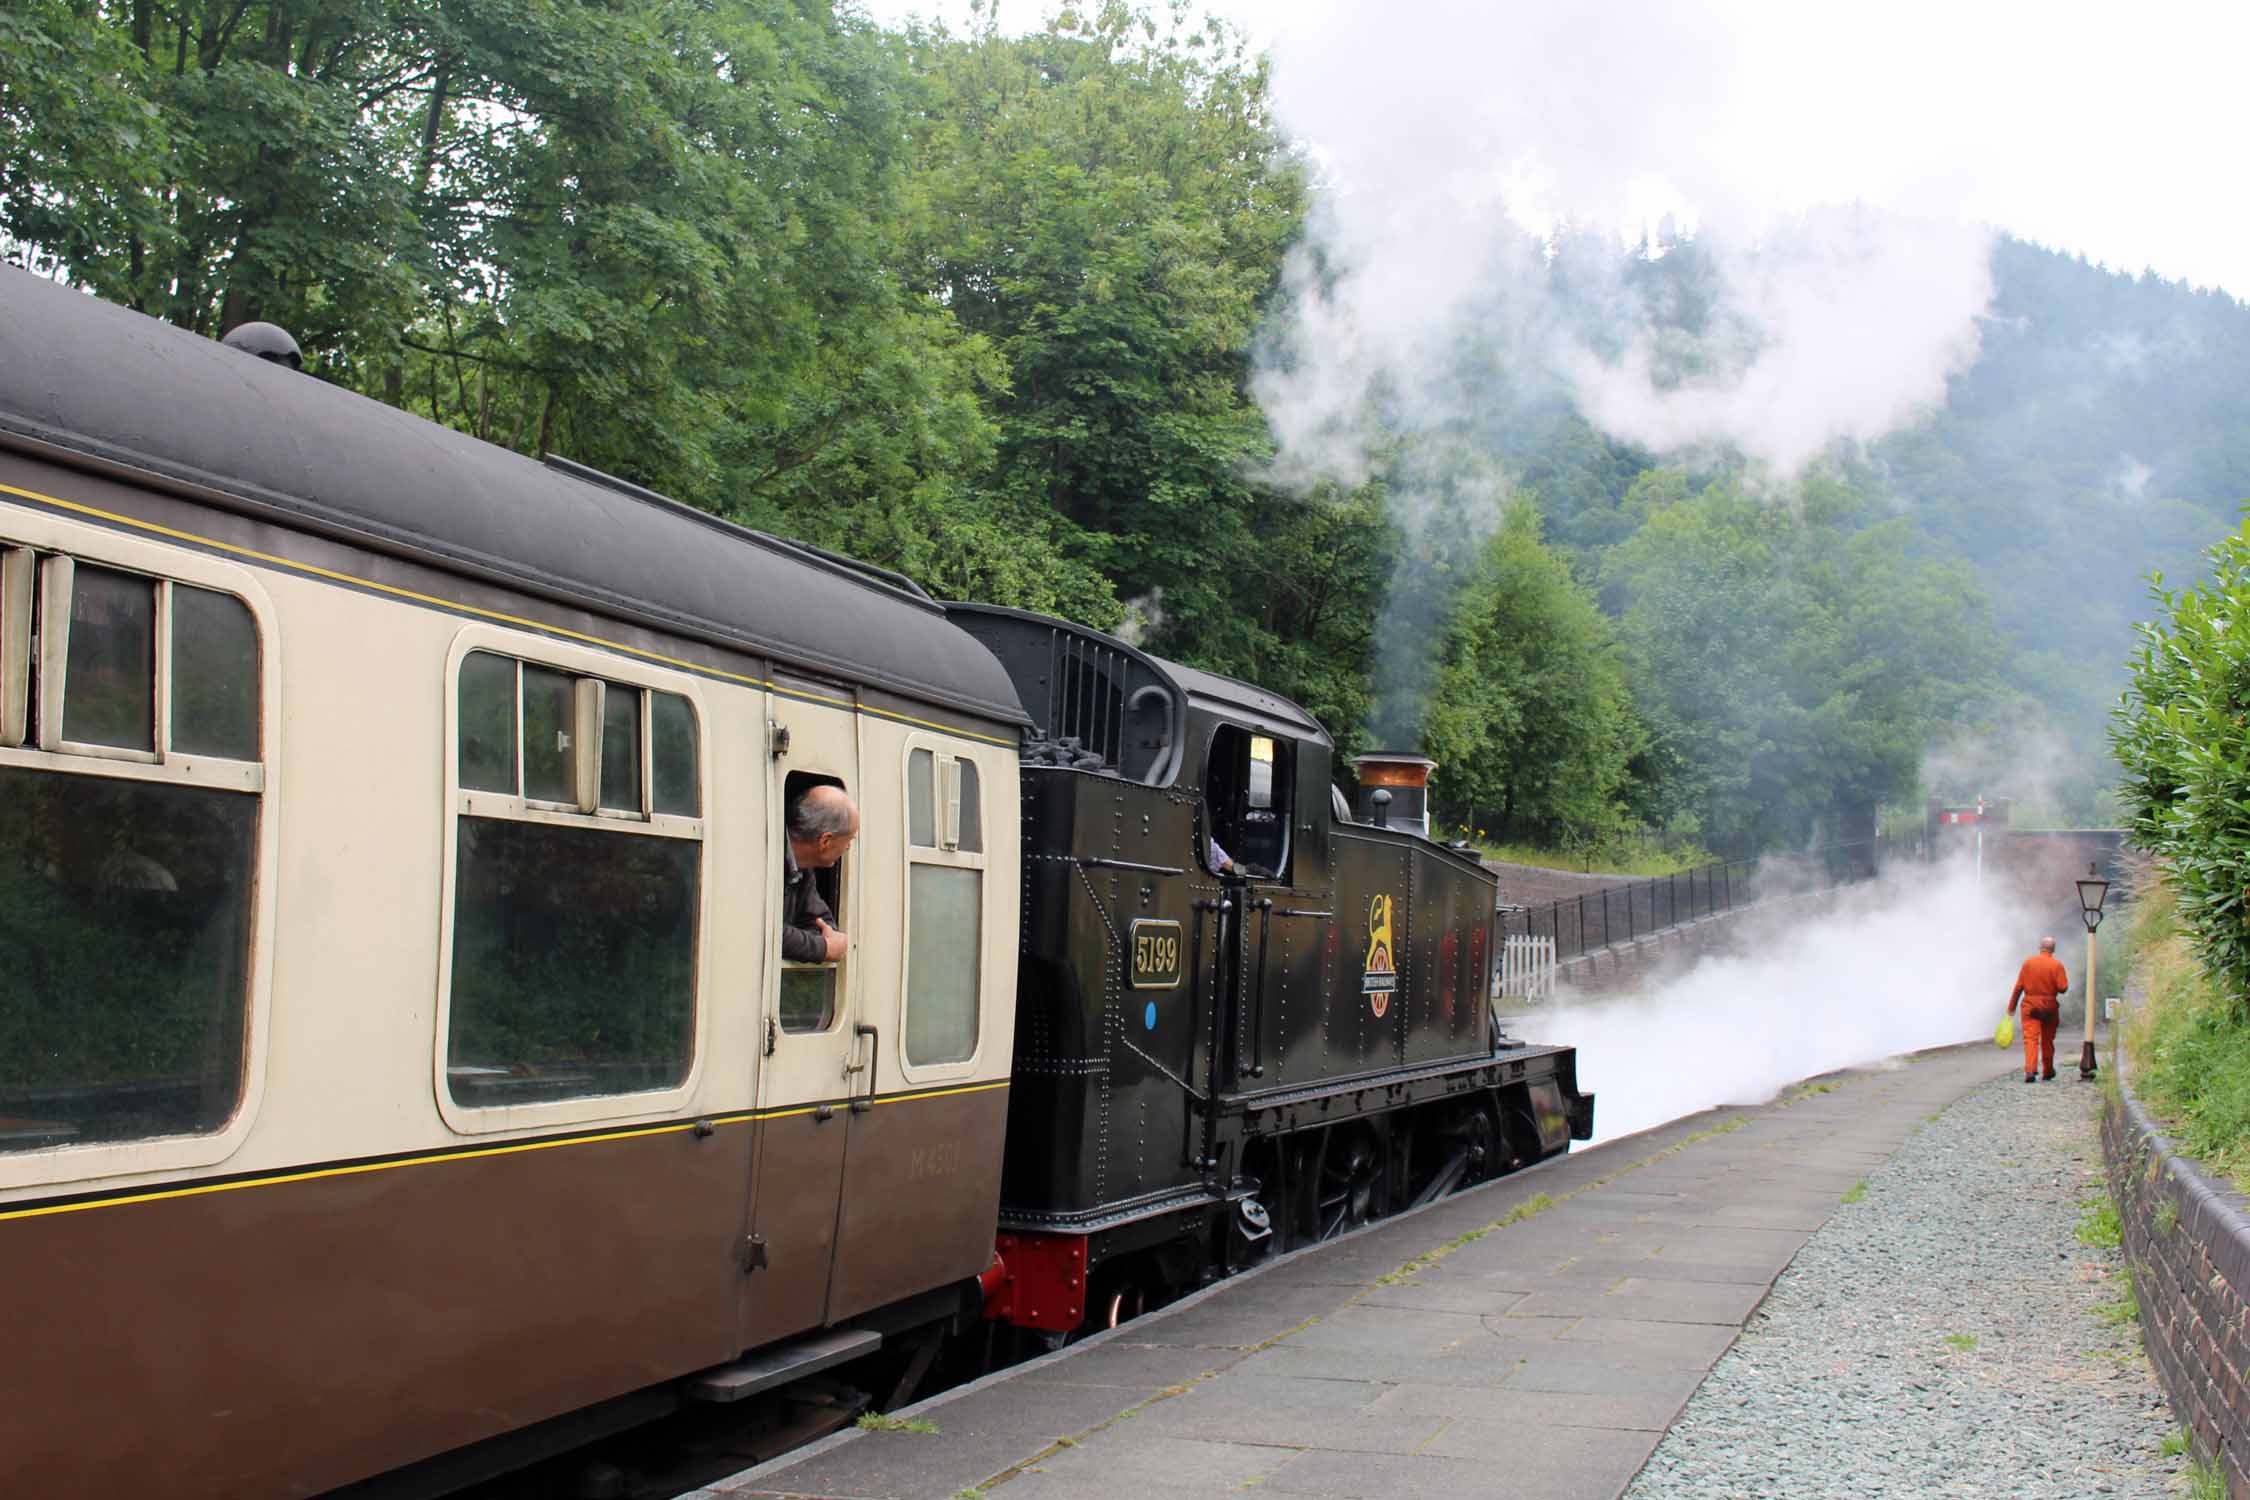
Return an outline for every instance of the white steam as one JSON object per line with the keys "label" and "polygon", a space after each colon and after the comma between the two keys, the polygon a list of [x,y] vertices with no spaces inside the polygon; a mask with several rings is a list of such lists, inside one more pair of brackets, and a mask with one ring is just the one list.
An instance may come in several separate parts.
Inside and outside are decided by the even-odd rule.
{"label": "white steam", "polygon": [[2148,500],[2150,483],[2154,476],[2154,468],[2130,453],[2120,455],[2120,468],[2112,481],[2121,497],[2134,502]]}
{"label": "white steam", "polygon": [[[1322,166],[1330,184],[1289,275],[1289,312],[1258,390],[1281,444],[1283,479],[1365,478],[1372,448],[1392,432],[1434,431],[1491,408],[1497,383],[1517,398],[1561,392],[1611,436],[1665,453],[1732,447],[1787,476],[1837,438],[1872,439],[1944,400],[1945,380],[1975,359],[1979,318],[1992,298],[1989,230],[1808,196],[1771,176],[1770,122],[1742,117],[1735,71],[1746,51],[1740,15],[1652,3],[1593,7],[1562,0],[1438,0],[1408,25],[1359,5],[1306,6],[1275,39],[1276,112]],[[1651,305],[1617,278],[1626,246],[1676,210],[1694,223],[1696,249],[1712,261],[1711,306],[1690,311]],[[1558,235],[1609,254],[1574,257],[1561,308],[1552,271]],[[1790,122],[1798,134],[1823,128],[1818,116]]]}
{"label": "white steam", "polygon": [[[1870,208],[1860,196],[1802,192],[1768,170],[1777,126],[1797,139],[1823,125],[1817,113],[1774,123],[1741,115],[1755,29],[1739,12],[1645,1],[1595,7],[1568,0],[1429,0],[1409,20],[1354,0],[1306,0],[1274,36],[1274,100],[1279,121],[1309,151],[1325,182],[1292,258],[1253,386],[1278,442],[1273,481],[1294,489],[1380,479],[1406,552],[1377,629],[1379,735],[1410,744],[1416,736],[1451,585],[1498,523],[1509,444],[1566,404],[1615,439],[1669,456],[1737,452],[1784,481],[1837,440],[1871,440],[1943,402],[1948,378],[1973,363],[1992,290],[1990,230]],[[1695,227],[1685,259],[1662,267],[1675,212]]]}
{"label": "white steam", "polygon": [[1168,614],[1163,607],[1163,587],[1153,585],[1146,593],[1125,601],[1125,616],[1113,633],[1130,646],[1141,647],[1161,632],[1168,620]]}
{"label": "white steam", "polygon": [[1633,328],[1625,355],[1607,360],[1581,344],[1556,353],[1585,417],[1613,436],[1665,454],[1715,446],[1736,447],[1786,476],[1838,439],[1869,441],[1944,403],[1946,379],[1974,361],[1979,345],[1977,319],[1993,297],[1989,232],[1941,222],[1900,220],[1857,208],[1820,210],[1770,228],[1761,240],[1736,242],[1714,229],[1700,243],[1715,256],[1722,305],[1748,334],[1747,358],[1718,364],[1709,374],[1674,381],[1665,374],[1670,339],[1646,326]]}
{"label": "white steam", "polygon": [[1644,998],[1571,1004],[1510,1020],[1516,1033],[1577,1046],[1579,1087],[1596,1092],[1597,1139],[1613,1139],[1718,1105],[1763,1103],[1791,1083],[1830,1071],[1989,1035],[2002,1014],[2018,967],[2042,934],[1998,879],[1980,883],[1965,860],[1895,867],[1876,882],[1840,892],[1835,908],[1799,924],[1784,907],[1744,932],[1749,951],[1700,961]]}

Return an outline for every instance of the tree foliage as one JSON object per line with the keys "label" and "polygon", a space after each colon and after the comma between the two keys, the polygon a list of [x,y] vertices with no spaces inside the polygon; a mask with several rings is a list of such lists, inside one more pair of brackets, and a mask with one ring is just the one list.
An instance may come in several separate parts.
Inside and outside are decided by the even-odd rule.
{"label": "tree foliage", "polygon": [[[1443,762],[1439,795],[1506,837],[1585,841],[1637,823],[1734,843],[1801,838],[1875,799],[1906,794],[1921,747],[1997,662],[1972,579],[1934,554],[1990,550],[1965,516],[2036,533],[2038,494],[2008,486],[1987,453],[2023,381],[1965,402],[1961,416],[1782,495],[1751,494],[1728,462],[1690,475],[1605,439],[1555,393],[1507,371],[1450,433],[1395,437],[1367,484],[1294,493],[1272,483],[1273,437],[1249,387],[1307,211],[1308,166],[1274,121],[1265,63],[1224,26],[1097,0],[1028,35],[882,28],[825,0],[24,0],[0,9],[0,255],[207,335],[254,316],[292,329],[317,375],[524,453],[559,452],[745,522],[894,567],[944,595],[1009,603],[1132,633],[1153,650],[1287,692],[1328,723],[1347,756],[1376,735],[1417,740]],[[1574,317],[1573,287],[1619,287],[1691,328],[1717,316],[1710,262],[1685,240],[1638,252],[1578,234],[1550,247],[1557,316]],[[2130,322],[2141,369],[2194,369],[2228,311],[2134,284],[2100,317]],[[2023,370],[2073,370],[2067,339],[2035,331],[2009,350]],[[2060,717],[2097,691],[2025,651],[2010,682],[2049,671]],[[2035,298],[2072,279],[2034,254],[2006,269]],[[2180,540],[2195,531],[2160,502],[2133,511],[2143,535]],[[2210,440],[2181,474],[2229,472],[2240,445]],[[2004,595],[2011,631],[2037,612]]]}
{"label": "tree foliage", "polygon": [[1875,803],[1912,795],[1923,749],[1992,668],[1981,593],[1960,563],[1917,558],[1908,524],[1877,518],[1870,498],[1834,477],[1815,475],[1786,495],[1764,499],[1725,476],[1675,500],[1676,482],[1653,477],[1642,494],[1656,502],[1645,523],[1607,557],[1604,579],[1619,605],[1638,700],[1675,771],[1666,801],[1721,846],[1757,848],[1870,824]]}
{"label": "tree foliage", "polygon": [[2250,633],[2243,630],[2243,611],[2250,602],[2250,524],[2211,548],[2212,575],[2207,584],[2176,590],[2154,586],[2161,618],[2140,628],[2140,646],[2129,662],[2130,686],[2113,719],[2112,745],[2125,774],[2122,784],[2133,844],[2162,859],[2183,920],[2207,966],[2234,998],[2250,995],[2250,723]]}
{"label": "tree foliage", "polygon": [[992,490],[1023,512],[1051,514],[1128,597],[1163,590],[1160,650],[1192,640],[1233,671],[1266,672],[1296,623],[1255,605],[1259,582],[1296,595],[1254,533],[1281,534],[1311,515],[1260,489],[1253,477],[1271,456],[1270,436],[1246,388],[1258,322],[1302,213],[1298,167],[1271,120],[1264,69],[1217,23],[1167,28],[1119,3],[1060,15],[1046,31],[1012,40],[988,29],[961,40],[926,36],[916,50],[926,92],[917,120],[916,163],[922,210],[915,252],[931,297],[1004,358],[1007,388],[991,405],[997,428]]}
{"label": "tree foliage", "polygon": [[1510,503],[1454,601],[1427,719],[1426,751],[1441,762],[1446,799],[1464,805],[1475,825],[1497,840],[1552,843],[1597,840],[1632,823],[1628,802],[1635,759],[1645,747],[1645,732],[1632,699],[1614,627],[1559,555],[1544,545],[1537,510],[1521,496]]}

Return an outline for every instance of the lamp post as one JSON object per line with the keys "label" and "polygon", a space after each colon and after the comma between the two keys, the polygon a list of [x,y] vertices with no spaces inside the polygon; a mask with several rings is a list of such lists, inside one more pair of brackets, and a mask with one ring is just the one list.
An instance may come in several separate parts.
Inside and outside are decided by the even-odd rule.
{"label": "lamp post", "polygon": [[2096,930],[2100,924],[2109,882],[2100,876],[2096,864],[2090,861],[2088,875],[2075,882],[2088,935],[2086,981],[2082,996],[2085,1007],[2085,1027],[2080,1064],[2081,1081],[2091,1080],[2098,1071],[2095,1042],[2097,978]]}

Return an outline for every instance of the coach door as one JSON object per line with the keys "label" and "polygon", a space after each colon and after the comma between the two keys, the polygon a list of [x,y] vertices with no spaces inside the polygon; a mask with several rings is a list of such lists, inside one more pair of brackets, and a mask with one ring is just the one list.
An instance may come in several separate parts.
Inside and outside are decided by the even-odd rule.
{"label": "coach door", "polygon": [[837,1219],[853,1098],[864,1089],[872,1046],[854,1025],[856,992],[864,970],[860,850],[855,843],[832,874],[816,875],[853,947],[838,963],[792,964],[780,949],[787,809],[809,786],[839,784],[856,799],[861,798],[857,718],[848,687],[782,680],[772,701],[769,813],[772,908],[760,915],[768,930],[757,1143],[753,1158],[746,1275],[740,1321],[741,1342],[748,1348],[816,1326],[823,1322],[835,1255]]}

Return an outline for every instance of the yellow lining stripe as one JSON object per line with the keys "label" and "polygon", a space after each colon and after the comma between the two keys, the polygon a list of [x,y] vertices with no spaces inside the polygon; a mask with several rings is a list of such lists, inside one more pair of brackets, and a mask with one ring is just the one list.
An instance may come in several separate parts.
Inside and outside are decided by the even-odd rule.
{"label": "yellow lining stripe", "polygon": [[[721,1126],[811,1114],[820,1106],[806,1105],[626,1128],[587,1136],[506,1144],[470,1150],[444,1152],[387,1161],[289,1172],[220,1183],[205,1183],[132,1192],[85,1202],[0,1211],[0,1222],[49,1216],[103,1208],[211,1195],[245,1189],[291,1184],[327,1178],[345,1177],[417,1166],[436,1165],[691,1131],[700,1123]],[[1009,1079],[922,1092],[878,1097],[871,1102],[877,1106],[984,1092],[1009,1087]]]}
{"label": "yellow lining stripe", "polygon": [[570,629],[475,606],[450,601],[164,526],[0,482],[0,492],[114,524],[239,556],[275,567],[361,588],[451,612],[467,614],[649,660],[687,672],[754,686],[794,699],[842,707],[947,734],[1012,748],[1018,741],[983,734],[876,707],[783,687],[773,681],[690,662]]}

